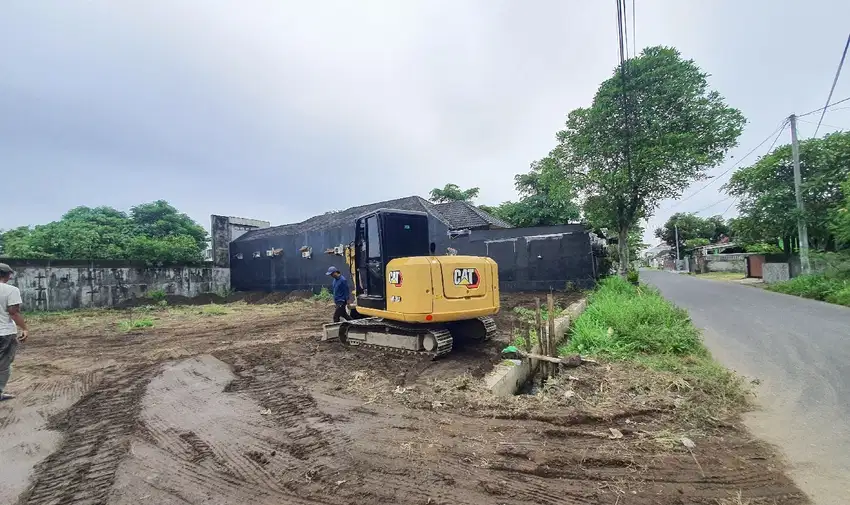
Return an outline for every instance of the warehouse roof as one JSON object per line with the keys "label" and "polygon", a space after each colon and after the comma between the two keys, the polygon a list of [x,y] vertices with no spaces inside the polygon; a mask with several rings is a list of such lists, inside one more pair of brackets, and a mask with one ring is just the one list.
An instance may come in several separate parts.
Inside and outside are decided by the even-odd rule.
{"label": "warehouse roof", "polygon": [[310,218],[302,222],[254,230],[247,232],[239,237],[234,241],[242,241],[273,236],[298,234],[353,224],[356,218],[369,212],[383,208],[425,212],[444,223],[450,230],[465,229],[498,228],[511,228],[509,224],[489,214],[466,202],[451,202],[439,204],[434,204],[418,196],[412,196],[403,198],[354,207],[340,211],[330,212]]}

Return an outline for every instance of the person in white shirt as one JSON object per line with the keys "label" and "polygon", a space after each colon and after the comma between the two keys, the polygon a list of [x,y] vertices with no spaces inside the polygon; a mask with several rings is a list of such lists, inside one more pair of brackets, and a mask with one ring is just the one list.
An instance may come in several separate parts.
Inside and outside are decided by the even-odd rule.
{"label": "person in white shirt", "polygon": [[[4,390],[11,374],[11,367],[19,342],[24,342],[28,337],[28,331],[26,323],[20,311],[22,303],[21,293],[17,287],[8,284],[15,272],[6,264],[0,262],[0,401],[13,399],[14,395],[6,393]],[[17,331],[20,330],[20,337]]]}

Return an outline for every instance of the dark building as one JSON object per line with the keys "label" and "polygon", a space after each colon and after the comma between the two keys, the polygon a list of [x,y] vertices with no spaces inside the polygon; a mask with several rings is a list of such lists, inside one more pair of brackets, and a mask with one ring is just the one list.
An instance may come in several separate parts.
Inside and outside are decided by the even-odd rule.
{"label": "dark building", "polygon": [[583,226],[575,224],[550,227],[526,228],[511,228],[509,224],[465,202],[436,204],[415,196],[346,209],[313,217],[303,222],[248,231],[231,242],[229,246],[232,288],[242,291],[278,291],[317,290],[329,283],[325,273],[330,264],[347,271],[343,258],[327,254],[326,251],[353,242],[355,218],[381,208],[426,212],[429,216],[429,234],[440,255],[452,247],[459,254],[490,256],[499,264],[501,288],[506,291],[549,289],[562,289],[569,283],[581,287],[591,287],[597,276],[598,247],[593,247],[591,236]]}

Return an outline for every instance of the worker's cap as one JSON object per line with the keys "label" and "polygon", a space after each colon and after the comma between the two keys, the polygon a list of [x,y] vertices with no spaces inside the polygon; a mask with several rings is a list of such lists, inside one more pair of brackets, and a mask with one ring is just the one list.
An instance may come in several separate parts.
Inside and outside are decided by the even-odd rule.
{"label": "worker's cap", "polygon": [[0,263],[0,274],[9,274],[14,273],[14,271],[9,265],[4,263]]}
{"label": "worker's cap", "polygon": [[327,270],[326,275],[330,276],[331,275],[334,273],[339,272],[339,270],[334,266],[332,266]]}

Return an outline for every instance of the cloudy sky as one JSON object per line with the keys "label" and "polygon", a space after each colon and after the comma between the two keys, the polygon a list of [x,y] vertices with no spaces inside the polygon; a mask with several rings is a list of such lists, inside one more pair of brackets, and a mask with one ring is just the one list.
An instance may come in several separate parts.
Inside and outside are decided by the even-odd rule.
{"label": "cloudy sky", "polygon": [[[554,146],[554,135],[571,109],[589,104],[599,83],[609,76],[617,61],[615,3],[589,0],[331,1],[240,0],[125,1],[5,0],[0,9],[0,156],[5,192],[0,228],[52,221],[71,207],[106,205],[124,209],[141,202],[165,198],[207,227],[211,213],[265,219],[277,224],[298,221],[324,211],[429,191],[448,182],[482,188],[479,203],[494,204],[516,197],[511,178]],[[637,48],[660,44],[675,46],[712,75],[711,84],[747,116],[749,123],[732,160],[712,171],[718,175],[773,132],[785,116],[823,106],[850,27],[850,2],[773,0],[724,1],[636,0]],[[649,224],[650,231],[675,211],[734,214],[716,182],[682,203],[665,202]],[[850,109],[835,109],[824,120],[823,133],[850,126]],[[850,69],[846,69],[833,100],[850,97]],[[801,137],[812,136],[814,124],[800,123]]]}

